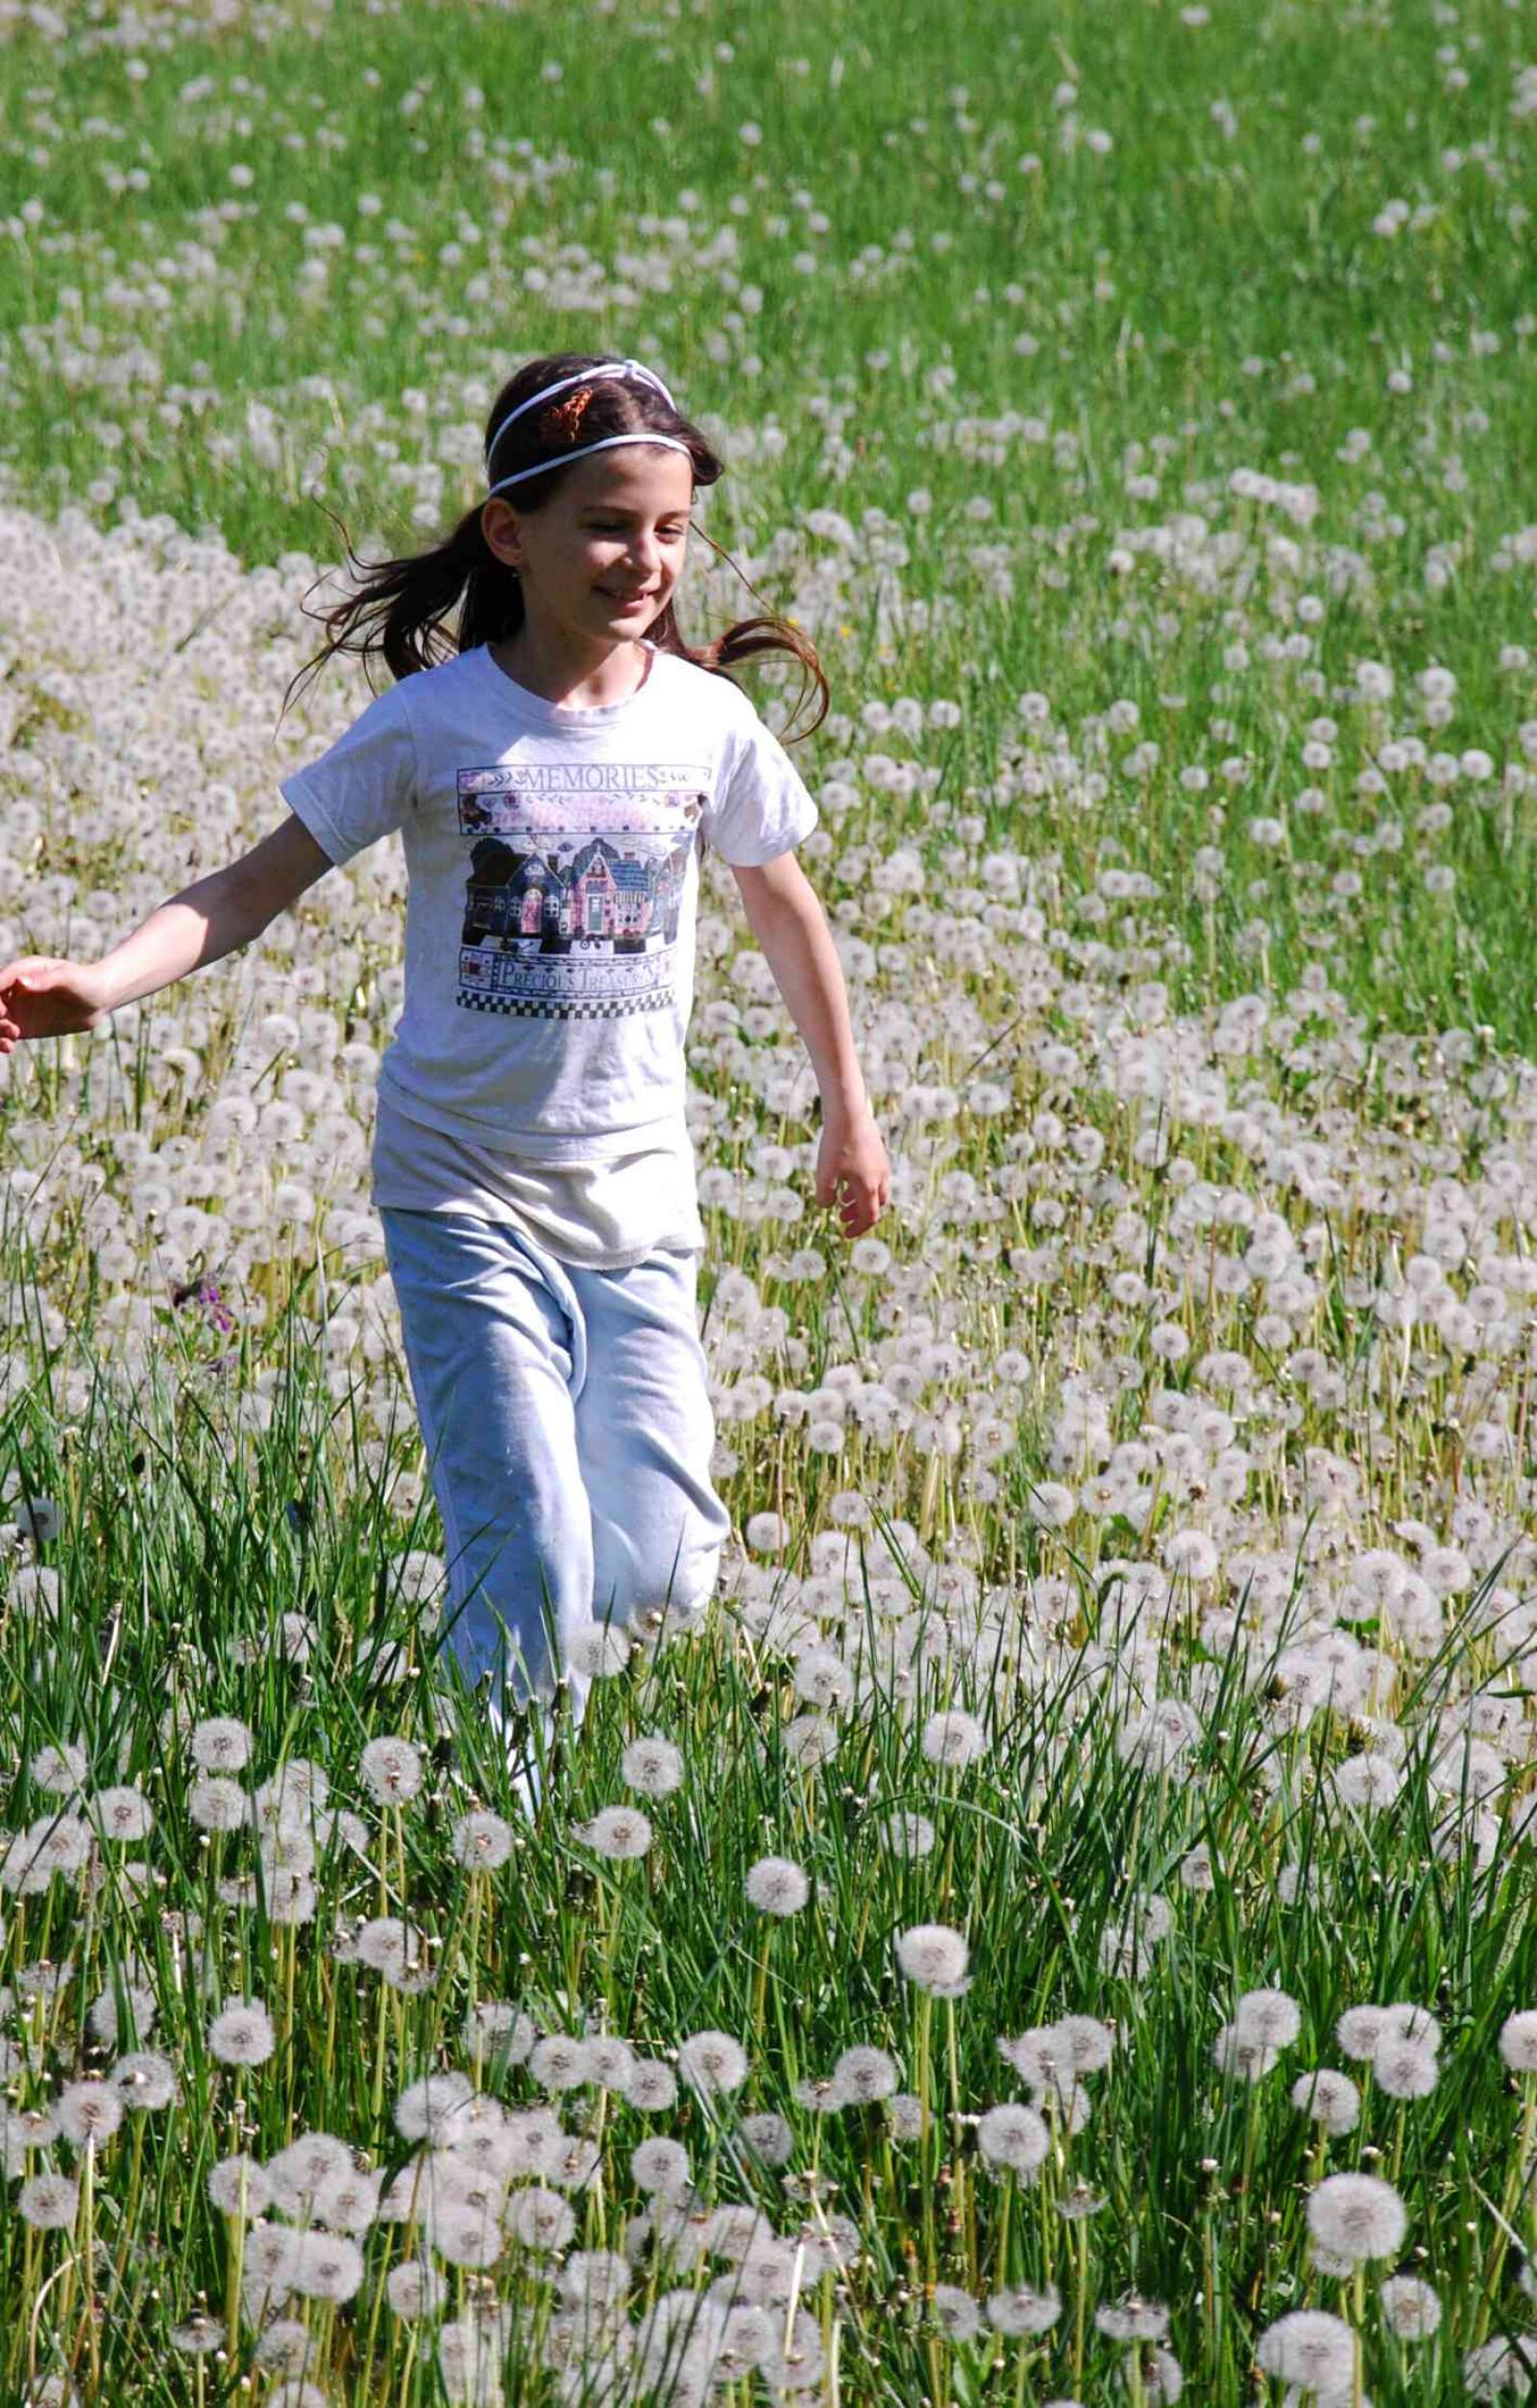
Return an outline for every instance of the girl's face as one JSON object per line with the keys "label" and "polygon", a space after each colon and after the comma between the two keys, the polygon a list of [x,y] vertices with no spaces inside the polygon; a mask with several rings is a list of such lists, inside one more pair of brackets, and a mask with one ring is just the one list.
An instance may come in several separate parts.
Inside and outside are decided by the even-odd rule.
{"label": "girl's face", "polygon": [[693,467],[686,455],[652,444],[624,445],[575,463],[557,494],[540,511],[525,516],[503,496],[487,502],[481,520],[487,542],[498,557],[519,568],[527,607],[542,621],[586,642],[637,640],[666,606],[684,569],[693,492]]}

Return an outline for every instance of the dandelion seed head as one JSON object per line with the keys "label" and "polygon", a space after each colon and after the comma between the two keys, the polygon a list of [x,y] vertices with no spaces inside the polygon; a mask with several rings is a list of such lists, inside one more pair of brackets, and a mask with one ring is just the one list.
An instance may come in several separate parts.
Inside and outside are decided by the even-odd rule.
{"label": "dandelion seed head", "polygon": [[486,1809],[476,1809],[456,1819],[451,1836],[451,1851],[456,1862],[472,1870],[495,1870],[507,1861],[513,1851],[513,1832],[510,1824],[503,1818]]}
{"label": "dandelion seed head", "polygon": [[801,1911],[809,1901],[811,1886],[809,1878],[800,1866],[786,1857],[771,1856],[761,1859],[749,1868],[745,1880],[745,1893],[748,1904],[760,1912],[777,1917],[789,1917]]}
{"label": "dandelion seed head", "polygon": [[1050,2136],[1044,2120],[1035,2108],[1018,2102],[1005,2102],[988,2109],[981,2117],[977,2130],[977,2146],[982,2156],[989,2164],[1015,2175],[1032,2176],[1039,2170],[1050,2150]]}
{"label": "dandelion seed head", "polygon": [[1414,2276],[1399,2275],[1387,2278],[1379,2287],[1377,2296],[1379,2312],[1389,2331],[1400,2341],[1416,2342],[1428,2338],[1440,2325],[1442,2311],[1440,2297],[1429,2283]]}
{"label": "dandelion seed head", "polygon": [[1301,2028],[1301,2009],[1296,2000],[1282,1990],[1261,1988],[1244,1994],[1238,1999],[1233,2017],[1233,2027],[1244,2041],[1257,2041],[1279,2048],[1288,2046],[1296,2040]]}
{"label": "dandelion seed head", "polygon": [[652,1826],[647,1816],[638,1808],[624,1804],[604,1807],[584,1826],[576,1827],[575,1835],[599,1855],[611,1861],[635,1860],[645,1855],[651,1845]]}
{"label": "dandelion seed head", "polygon": [[1292,2105],[1323,2125],[1330,2134],[1340,2135],[1354,2128],[1359,2118],[1360,2095],[1357,2085],[1346,2074],[1332,2069],[1321,2068],[1297,2077],[1289,2094]]}
{"label": "dandelion seed head", "polygon": [[667,2112],[674,2103],[677,2096],[677,2078],[670,2065],[661,2060],[637,2059],[630,2068],[622,2086],[626,2102],[641,2112],[651,2113]]}
{"label": "dandelion seed head", "polygon": [[1038,2290],[1022,2285],[999,2290],[990,2295],[984,2305],[987,2319],[996,2332],[1006,2336],[1035,2336],[1049,2330],[1060,2319],[1061,2310],[1061,2295],[1054,2285],[1048,2285]]}
{"label": "dandelion seed head", "polygon": [[927,1760],[949,1769],[964,1768],[987,1752],[986,1733],[980,1722],[971,1714],[957,1709],[932,1714],[924,1724],[920,1740],[921,1752]]}
{"label": "dandelion seed head", "polygon": [[957,1995],[959,1986],[966,1980],[969,1952],[964,1936],[953,1928],[938,1924],[915,1926],[901,1934],[897,1946],[898,1962],[903,1975],[917,1987],[941,1995]]}
{"label": "dandelion seed head", "polygon": [[260,2162],[246,2154],[237,2153],[222,2159],[209,2171],[206,2186],[210,2202],[224,2215],[244,2215],[249,2221],[262,2218],[273,2202],[273,2185]]}
{"label": "dandelion seed head", "polygon": [[1427,2098],[1435,2090],[1439,2077],[1439,2062],[1436,2051],[1423,2041],[1405,2040],[1394,2033],[1383,2037],[1371,2060],[1374,2083],[1386,2096],[1403,2101]]}
{"label": "dandelion seed head", "polygon": [[394,2314],[405,2322],[418,2322],[431,2319],[439,2313],[447,2298],[447,2283],[442,2274],[426,2259],[406,2259],[391,2267],[385,2278],[385,2290],[389,2305]]}
{"label": "dandelion seed head", "polygon": [[187,1744],[194,1762],[204,1771],[215,1775],[231,1775],[240,1772],[250,1763],[254,1750],[254,1733],[243,1721],[232,1716],[214,1716],[199,1720],[193,1726]]}
{"label": "dandelion seed head", "polygon": [[678,2194],[687,2188],[691,2175],[688,2150],[680,2143],[664,2136],[655,2136],[639,2144],[630,2156],[630,2172],[637,2188],[649,2193]]}
{"label": "dandelion seed head", "polygon": [[122,2092],[103,2076],[92,2076],[63,2085],[54,2101],[61,2133],[77,2146],[108,2140],[120,2128],[127,2111]]}
{"label": "dandelion seed head", "polygon": [[793,2151],[793,2138],[790,2125],[783,2116],[768,2109],[744,2116],[738,2127],[747,2148],[766,2165],[777,2166],[787,2164]]}
{"label": "dandelion seed head", "polygon": [[1355,2363],[1355,2340],[1351,2326],[1339,2318],[1323,2311],[1298,2309],[1281,2317],[1261,2334],[1255,2353],[1261,2371],[1323,2396],[1338,2394],[1351,2385]]}
{"label": "dandelion seed head", "polygon": [[664,1798],[680,1788],[684,1778],[683,1755],[675,1744],[659,1735],[649,1734],[636,1738],[627,1745],[622,1757],[621,1769],[624,1783],[641,1795],[655,1799]]}
{"label": "dandelion seed head", "polygon": [[874,2046],[856,2046],[843,2051],[835,2061],[832,2077],[840,2105],[866,2104],[891,2096],[898,2087],[898,2071],[895,2061],[887,2051]]}
{"label": "dandelion seed head", "polygon": [[61,2174],[42,2173],[23,2180],[15,2201],[16,2209],[23,2222],[36,2229],[71,2229],[75,2224],[79,2206],[79,2185],[71,2178]]}
{"label": "dandelion seed head", "polygon": [[70,1795],[83,1789],[89,1777],[89,1759],[83,1747],[67,1742],[61,1745],[48,1744],[37,1750],[31,1758],[29,1767],[33,1781],[41,1788],[53,1794]]}
{"label": "dandelion seed head", "polygon": [[208,2025],[207,2043],[210,2053],[225,2063],[241,2066],[260,2064],[272,2055],[277,2040],[268,2012],[258,2002],[238,1999],[226,2004]]}
{"label": "dandelion seed head", "polygon": [[420,1749],[403,1737],[384,1735],[370,1740],[362,1750],[358,1762],[359,1777],[377,1802],[385,1806],[406,1803],[420,1794],[424,1779],[424,1760]]}
{"label": "dandelion seed head", "polygon": [[1511,2071],[1524,2075],[1537,2074],[1537,2010],[1519,2010],[1505,2019],[1500,2028],[1498,2044],[1500,2057]]}
{"label": "dandelion seed head", "polygon": [[1123,2342],[1155,2343],[1163,2340],[1168,2328],[1170,2311],[1164,2306],[1134,2294],[1096,2309],[1094,2319],[1096,2328],[1111,2339]]}
{"label": "dandelion seed head", "polygon": [[746,2052],[730,2034],[709,2028],[688,2036],[677,2051],[678,2073],[691,2087],[706,2095],[730,2093],[741,2087],[749,2068]]}
{"label": "dandelion seed head", "polygon": [[1343,2173],[1327,2176],[1309,2196],[1305,2212],[1309,2230],[1318,2246],[1353,2263],[1397,2255],[1407,2228],[1407,2214],[1397,2189],[1378,2176],[1355,2173]]}

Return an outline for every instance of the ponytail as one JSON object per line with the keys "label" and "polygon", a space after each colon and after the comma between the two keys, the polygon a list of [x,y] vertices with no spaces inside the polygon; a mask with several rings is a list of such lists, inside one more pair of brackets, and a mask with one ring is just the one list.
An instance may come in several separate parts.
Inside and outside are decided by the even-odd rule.
{"label": "ponytail", "polygon": [[[308,615],[325,628],[327,641],[290,682],[283,703],[337,651],[382,659],[397,681],[485,644],[506,641],[524,625],[525,607],[519,574],[491,550],[481,525],[484,498],[468,509],[442,543],[420,553],[368,565],[359,560],[340,521],[328,509],[356,584],[352,594]],[[792,742],[815,731],[828,713],[831,692],[813,644],[794,623],[772,611],[738,622],[707,645],[691,648],[677,624],[675,593],[648,629],[648,642],[712,674],[725,676],[732,666],[771,651],[795,657],[820,697],[817,717]],[[696,486],[709,486],[723,474],[723,464],[699,430],[642,383],[599,379],[583,391],[582,439],[651,429],[673,435],[689,449]],[[552,355],[526,364],[500,389],[487,420],[487,437],[545,384],[597,364],[585,355]],[[533,467],[573,431],[572,413],[563,403],[528,418],[498,445],[499,469],[507,474],[520,447],[528,450]],[[569,471],[556,455],[544,473],[525,479],[517,507],[530,513],[553,496]],[[457,608],[457,624],[451,633],[447,624]]]}

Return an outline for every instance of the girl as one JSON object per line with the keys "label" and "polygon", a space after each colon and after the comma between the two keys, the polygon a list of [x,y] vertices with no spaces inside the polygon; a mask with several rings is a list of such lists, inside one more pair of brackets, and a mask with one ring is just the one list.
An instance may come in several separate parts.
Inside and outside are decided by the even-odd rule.
{"label": "girl", "polygon": [[697,651],[684,640],[676,610],[695,490],[720,478],[723,464],[655,375],[636,361],[557,354],[525,365],[499,393],[486,428],[487,491],[438,549],[376,566],[346,600],[319,615],[329,637],[305,673],[340,651],[382,654],[396,680],[322,756],[281,784],[290,817],[244,857],[183,892],[96,965],[27,956],[0,971],[0,1045],[79,1029],[250,941],[328,870],[400,829],[408,868],[404,1007],[379,1069],[372,1181],[448,1553],[451,1634],[468,1679],[489,1676],[492,1714],[506,1732],[513,1702],[548,1701],[562,1672],[579,1715],[591,1662],[564,1643],[586,1625],[701,1610],[712,1591],[730,1519],[710,1481],[714,1425],[695,1304],[701,1225],[684,1108],[699,859],[707,842],[732,866],[748,920],[814,1062],[822,1104],[815,1195],[857,1237],[888,1202],[890,1168],[855,1058],[842,974],[823,913],[793,853],[819,815],[788,756],[725,669],[769,648],[793,651],[828,694],[815,652],[797,628],[776,616],[744,621]]}

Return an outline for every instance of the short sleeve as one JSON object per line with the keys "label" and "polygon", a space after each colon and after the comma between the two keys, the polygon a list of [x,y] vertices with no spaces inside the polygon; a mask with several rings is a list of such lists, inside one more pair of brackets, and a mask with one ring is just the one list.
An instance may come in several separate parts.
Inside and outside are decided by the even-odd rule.
{"label": "short sleeve", "polygon": [[415,801],[418,782],[414,733],[401,682],[375,698],[326,752],[281,782],[279,792],[337,867],[402,826]]}
{"label": "short sleeve", "polygon": [[740,866],[760,866],[793,848],[818,824],[818,810],[788,753],[748,700],[744,716],[732,726],[712,806],[703,817],[705,840],[728,862]]}

